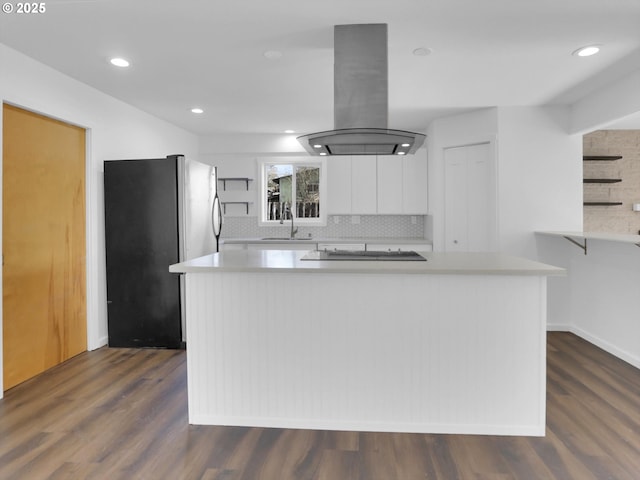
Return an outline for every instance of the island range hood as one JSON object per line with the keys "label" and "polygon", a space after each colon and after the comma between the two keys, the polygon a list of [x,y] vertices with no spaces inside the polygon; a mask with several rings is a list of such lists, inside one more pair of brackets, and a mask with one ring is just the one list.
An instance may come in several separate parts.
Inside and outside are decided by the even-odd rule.
{"label": "island range hood", "polygon": [[387,24],[334,25],[334,130],[326,131],[304,135],[297,138],[307,152],[313,155],[396,155],[412,154],[424,143],[425,135],[406,131],[388,129],[388,66],[387,43]]}

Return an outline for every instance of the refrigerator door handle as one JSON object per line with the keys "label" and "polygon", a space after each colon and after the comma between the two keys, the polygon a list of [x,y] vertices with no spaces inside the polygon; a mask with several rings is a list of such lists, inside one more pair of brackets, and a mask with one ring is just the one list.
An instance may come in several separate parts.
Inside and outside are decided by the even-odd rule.
{"label": "refrigerator door handle", "polygon": [[217,167],[213,167],[213,173],[214,183],[213,183],[215,190],[213,201],[212,210],[212,223],[213,233],[215,237],[216,241],[216,252],[219,252],[219,240],[221,232],[222,226],[222,212],[221,205],[217,190]]}

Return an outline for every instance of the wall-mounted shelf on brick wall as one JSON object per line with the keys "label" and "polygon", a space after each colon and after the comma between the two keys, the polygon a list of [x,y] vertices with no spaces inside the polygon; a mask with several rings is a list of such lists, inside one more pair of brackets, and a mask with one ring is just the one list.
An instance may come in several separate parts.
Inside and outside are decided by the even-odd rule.
{"label": "wall-mounted shelf on brick wall", "polygon": [[[583,161],[614,161],[623,158],[622,156],[618,155],[583,155]],[[622,182],[622,179],[616,178],[583,178],[583,184],[610,184]],[[624,204],[621,202],[599,201],[585,201],[582,206],[618,206]]]}
{"label": "wall-mounted shelf on brick wall", "polygon": [[621,202],[583,202],[584,207],[585,206],[618,206],[624,204]]}
{"label": "wall-mounted shelf on brick wall", "polygon": [[585,155],[587,156],[583,156],[583,161],[613,161],[618,160],[623,158],[622,156],[616,155]]}

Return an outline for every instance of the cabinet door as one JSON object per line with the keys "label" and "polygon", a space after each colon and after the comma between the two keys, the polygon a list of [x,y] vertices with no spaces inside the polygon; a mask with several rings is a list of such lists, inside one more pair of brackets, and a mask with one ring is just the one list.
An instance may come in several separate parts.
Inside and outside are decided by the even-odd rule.
{"label": "cabinet door", "polygon": [[427,252],[432,252],[432,245],[428,244],[403,244],[383,243],[381,244],[366,244],[366,249],[370,251],[404,251]]}
{"label": "cabinet door", "polygon": [[404,156],[402,159],[403,168],[402,173],[402,212],[405,214],[411,214],[424,215],[428,214],[428,194],[427,187],[428,183],[427,172],[427,160],[425,152],[419,151],[417,154]]}
{"label": "cabinet door", "polygon": [[365,244],[361,243],[319,243],[317,249],[320,251],[328,250],[329,251],[337,250],[348,251],[365,251]]}
{"label": "cabinet door", "polygon": [[223,243],[220,247],[220,251],[242,250],[246,249],[246,244],[228,243],[230,244]]}
{"label": "cabinet door", "polygon": [[377,157],[377,214],[403,214],[403,157],[391,155],[382,155]]}
{"label": "cabinet door", "polygon": [[247,243],[247,250],[305,250],[303,251],[316,250],[318,245],[314,242],[310,242],[308,243],[304,242],[300,243],[296,242],[289,243]]}
{"label": "cabinet door", "polygon": [[351,197],[352,203],[352,214],[377,214],[377,160],[375,155],[359,155],[351,157],[351,179],[352,193]]}
{"label": "cabinet door", "polygon": [[351,201],[352,188],[351,184],[352,180],[351,160],[350,156],[329,157],[326,164],[327,172],[327,190],[328,194],[327,199],[327,214],[351,214],[352,208],[352,199]]}

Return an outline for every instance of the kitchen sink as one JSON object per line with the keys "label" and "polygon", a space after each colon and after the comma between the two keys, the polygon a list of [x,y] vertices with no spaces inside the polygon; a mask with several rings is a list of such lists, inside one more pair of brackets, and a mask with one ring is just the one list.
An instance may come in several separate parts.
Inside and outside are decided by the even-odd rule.
{"label": "kitchen sink", "polygon": [[261,240],[267,240],[288,241],[295,241],[306,240],[304,241],[312,240],[312,237],[301,237],[297,238],[283,237],[263,237],[265,238],[261,238]]}

